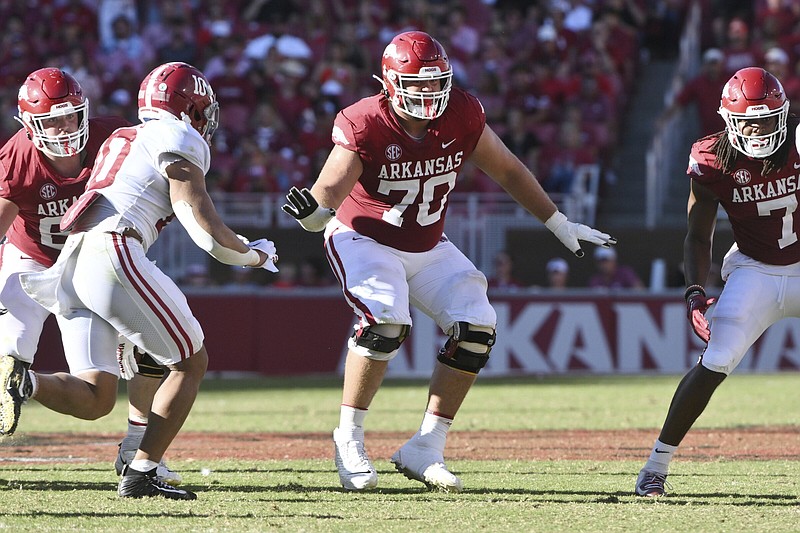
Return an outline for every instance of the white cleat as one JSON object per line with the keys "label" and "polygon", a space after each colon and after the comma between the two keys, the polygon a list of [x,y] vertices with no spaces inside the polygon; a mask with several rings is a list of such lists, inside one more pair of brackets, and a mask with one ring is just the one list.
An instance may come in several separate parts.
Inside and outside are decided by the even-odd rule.
{"label": "white cleat", "polygon": [[447,492],[461,492],[463,488],[460,478],[449,471],[445,465],[442,452],[436,449],[425,446],[415,436],[394,453],[391,459],[397,470],[402,473],[409,479],[420,481],[432,490],[439,490]]}
{"label": "white cleat", "polygon": [[342,430],[337,427],[332,434],[335,446],[335,462],[342,487],[347,490],[358,491],[376,489],[378,482],[377,473],[368,456],[364,447],[364,433],[363,428],[355,428],[351,430]]}
{"label": "white cleat", "polygon": [[[182,476],[176,472],[171,470],[162,459],[159,463],[156,469],[156,478],[160,481],[168,484],[174,487],[179,486],[182,482]],[[121,475],[125,466],[130,464],[134,457],[137,450],[130,450],[122,451],[121,447],[115,462],[115,470],[118,476]]]}

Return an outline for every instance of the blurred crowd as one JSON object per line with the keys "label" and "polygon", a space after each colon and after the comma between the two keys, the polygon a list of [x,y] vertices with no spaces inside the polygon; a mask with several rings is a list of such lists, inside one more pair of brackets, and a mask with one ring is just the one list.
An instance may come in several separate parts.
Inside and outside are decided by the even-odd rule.
{"label": "blurred crowd", "polygon": [[791,112],[797,114],[800,107],[800,2],[789,0],[749,0],[743,1],[720,2],[711,13],[715,15],[703,18],[701,37],[702,56],[700,72],[681,87],[674,100],[662,113],[660,120],[663,125],[681,109],[689,105],[694,105],[701,137],[721,130],[726,126],[718,111],[721,91],[733,73],[746,66],[762,66],[780,80],[791,103]]}
{"label": "blurred crowd", "polygon": [[[119,114],[134,122],[140,78],[158,63],[183,60],[203,70],[216,90],[221,107],[221,127],[214,139],[210,189],[234,192],[285,192],[291,185],[310,185],[329,151],[331,123],[338,109],[381,89],[372,76],[379,73],[381,51],[396,33],[413,27],[427,31],[443,43],[453,64],[456,83],[481,97],[489,123],[534,171],[550,192],[569,192],[574,168],[582,163],[601,164],[610,177],[620,121],[633,90],[644,52],[674,55],[687,2],[682,0],[403,0],[38,0],[18,1],[0,0],[0,13],[4,26],[0,43],[0,135],[4,141],[16,130],[16,91],[27,73],[43,66],[64,67],[82,83],[94,115]],[[496,191],[493,181],[476,171],[466,173],[460,191]]]}
{"label": "blurred crowd", "polygon": [[[136,123],[136,100],[140,79],[156,65],[166,61],[186,61],[206,72],[221,104],[221,126],[212,142],[212,167],[207,179],[211,191],[284,193],[291,185],[310,186],[331,148],[330,131],[336,112],[360,98],[377,93],[381,51],[394,35],[409,28],[424,29],[442,42],[453,64],[455,83],[480,97],[490,125],[536,174],[550,193],[570,192],[576,166],[595,163],[602,169],[601,196],[614,178],[618,143],[630,100],[637,90],[637,76],[648,59],[677,59],[679,39],[690,4],[698,2],[703,10],[702,48],[708,61],[720,63],[718,79],[745,64],[764,65],[783,81],[791,98],[800,106],[800,2],[789,0],[153,0],[0,0],[0,142],[17,132],[17,90],[27,74],[43,66],[63,67],[80,81],[89,99],[91,115],[121,115]],[[473,166],[461,173],[459,192],[494,192],[498,186]],[[709,97],[718,105],[719,91],[714,89]],[[301,281],[282,280],[287,286]]]}

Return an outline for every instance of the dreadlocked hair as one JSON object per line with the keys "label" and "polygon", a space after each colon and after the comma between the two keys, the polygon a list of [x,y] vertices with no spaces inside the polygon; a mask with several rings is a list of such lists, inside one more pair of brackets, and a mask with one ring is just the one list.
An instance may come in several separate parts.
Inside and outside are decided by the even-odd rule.
{"label": "dreadlocked hair", "polygon": [[[708,138],[717,137],[716,142],[712,145],[711,150],[715,155],[718,162],[723,173],[730,174],[734,171],[736,161],[740,157],[744,155],[731,144],[726,131],[722,131],[708,136]],[[763,159],[761,175],[765,176],[784,166],[787,162],[790,147],[794,145],[793,139],[791,139],[787,135],[787,140],[779,147],[777,151],[767,158]]]}

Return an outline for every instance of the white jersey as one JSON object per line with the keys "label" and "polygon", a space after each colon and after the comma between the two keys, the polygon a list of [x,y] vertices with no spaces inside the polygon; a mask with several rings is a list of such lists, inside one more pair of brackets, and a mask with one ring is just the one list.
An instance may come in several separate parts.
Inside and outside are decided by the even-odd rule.
{"label": "white jersey", "polygon": [[[163,170],[171,163],[184,159],[207,171],[210,163],[209,146],[194,129],[179,120],[161,119],[128,128],[117,129],[101,147],[87,189],[62,218],[62,229],[73,228],[56,263],[44,272],[20,274],[20,284],[27,294],[47,310],[60,316],[68,325],[61,330],[65,345],[70,347],[70,368],[73,374],[95,369],[119,375],[119,367],[116,361],[117,331],[164,365],[176,364],[197,352],[202,347],[203,333],[178,286],[145,256],[146,249],[157,239],[159,230],[174,216],[169,193],[169,182]],[[128,235],[127,229],[134,229],[144,241]]]}
{"label": "white jersey", "polygon": [[[136,230],[143,239],[143,246],[146,251],[157,238],[159,232],[174,216],[169,194],[169,185],[164,168],[182,158],[199,167],[206,174],[210,165],[210,150],[208,145],[195,129],[180,120],[161,119],[149,121],[133,127],[117,130],[101,148],[87,190],[76,203],[74,209],[64,217],[64,225],[69,227],[74,220],[75,231],[85,231],[93,228],[102,231],[119,231],[127,227]],[[98,201],[98,195],[103,197]]]}

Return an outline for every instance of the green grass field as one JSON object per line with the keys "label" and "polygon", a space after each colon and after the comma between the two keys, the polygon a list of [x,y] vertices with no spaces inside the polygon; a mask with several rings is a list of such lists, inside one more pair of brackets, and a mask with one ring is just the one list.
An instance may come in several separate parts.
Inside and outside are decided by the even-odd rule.
{"label": "green grass field", "polygon": [[[332,459],[261,461],[207,460],[201,466],[192,461],[170,461],[183,474],[186,486],[198,492],[198,501],[122,500],[115,495],[116,479],[109,461],[85,464],[8,461],[0,439],[0,530],[19,531],[404,531],[800,531],[800,462],[794,460],[694,461],[676,457],[671,470],[672,495],[656,500],[633,497],[634,480],[658,431],[679,376],[479,380],[465,402],[452,431],[592,429],[597,430],[652,429],[652,435],[642,446],[641,459],[617,461],[595,460],[590,449],[584,460],[447,461],[466,483],[461,494],[433,493],[395,473],[388,461],[376,461],[381,483],[377,492],[353,494],[339,489]],[[316,432],[327,435],[338,422],[340,379],[207,380],[184,430],[209,432]],[[777,375],[733,375],[721,387],[695,428],[800,427],[800,374],[788,373]],[[371,409],[367,422],[367,443],[370,431],[394,431],[412,434],[419,426],[428,384],[414,381],[386,382]],[[30,432],[109,432],[112,440],[124,430],[125,406],[123,394],[114,412],[100,421],[86,422],[51,413],[32,402],[24,408],[17,436]],[[200,466],[211,471],[203,476]]]}

